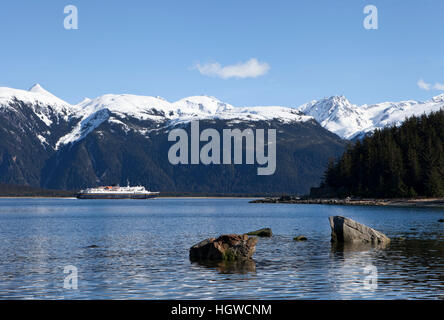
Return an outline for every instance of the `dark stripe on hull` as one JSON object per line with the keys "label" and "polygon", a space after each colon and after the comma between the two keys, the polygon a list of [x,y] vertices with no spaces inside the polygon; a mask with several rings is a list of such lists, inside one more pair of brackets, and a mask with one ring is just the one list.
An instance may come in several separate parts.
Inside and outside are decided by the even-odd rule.
{"label": "dark stripe on hull", "polygon": [[139,194],[77,194],[77,198],[80,199],[148,199],[157,197],[159,195]]}

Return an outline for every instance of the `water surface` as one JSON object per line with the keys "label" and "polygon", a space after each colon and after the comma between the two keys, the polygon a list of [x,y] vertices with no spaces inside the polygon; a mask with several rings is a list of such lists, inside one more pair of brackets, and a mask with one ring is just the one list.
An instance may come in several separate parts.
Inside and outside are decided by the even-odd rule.
{"label": "water surface", "polygon": [[[160,199],[150,200],[11,199],[0,199],[0,298],[49,299],[305,299],[444,299],[444,224],[437,221],[444,218],[444,210],[430,209],[274,204],[249,204],[247,199]],[[188,248],[206,238],[226,233],[243,233],[263,227],[272,227],[274,237],[259,239],[252,263],[241,265],[204,265],[189,262]],[[388,248],[335,248],[330,243],[330,229],[328,219],[332,215],[343,215],[375,228],[394,239]],[[65,266],[75,266],[78,271],[78,290],[64,289]],[[295,235],[304,235],[309,239],[305,242],[293,242]],[[377,276],[372,283],[368,280],[371,275]]]}

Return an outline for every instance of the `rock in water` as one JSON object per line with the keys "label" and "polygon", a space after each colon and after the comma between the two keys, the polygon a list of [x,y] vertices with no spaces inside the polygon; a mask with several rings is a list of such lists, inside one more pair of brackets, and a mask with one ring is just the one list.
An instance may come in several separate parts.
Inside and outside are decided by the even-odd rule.
{"label": "rock in water", "polygon": [[247,235],[262,237],[270,237],[272,236],[272,232],[271,228],[264,228],[262,229],[261,229],[247,233]]}
{"label": "rock in water", "polygon": [[292,239],[295,241],[307,241],[307,237],[306,237],[302,235],[298,236],[297,236]]}
{"label": "rock in water", "polygon": [[341,243],[354,242],[358,242],[376,244],[386,244],[390,242],[390,240],[387,236],[380,232],[357,222],[351,219],[340,216],[329,217],[330,225],[332,230],[331,235],[331,241]]}
{"label": "rock in water", "polygon": [[195,245],[190,248],[190,259],[194,261],[198,260],[229,261],[234,261],[244,259],[250,259],[255,251],[255,246],[257,243],[257,238],[250,238],[246,235],[228,234],[230,235],[222,235],[216,239],[217,238],[209,238]]}

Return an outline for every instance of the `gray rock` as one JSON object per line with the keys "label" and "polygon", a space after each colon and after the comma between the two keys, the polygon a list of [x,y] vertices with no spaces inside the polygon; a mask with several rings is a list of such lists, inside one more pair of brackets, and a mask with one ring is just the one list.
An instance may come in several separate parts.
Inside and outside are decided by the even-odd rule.
{"label": "gray rock", "polygon": [[252,236],[265,237],[270,237],[272,236],[272,232],[271,228],[264,228],[254,231],[249,232],[246,234]]}
{"label": "gray rock", "polygon": [[340,243],[357,242],[376,244],[386,244],[390,242],[390,240],[387,236],[380,232],[357,222],[351,219],[340,216],[333,216],[329,218],[331,229],[331,241]]}
{"label": "gray rock", "polygon": [[222,235],[216,239],[217,238],[210,238],[202,241],[190,248],[190,260],[195,261],[203,260],[212,261],[235,261],[245,259],[250,259],[255,251],[255,246],[257,243],[257,238],[250,238],[246,235],[228,234],[230,235]]}

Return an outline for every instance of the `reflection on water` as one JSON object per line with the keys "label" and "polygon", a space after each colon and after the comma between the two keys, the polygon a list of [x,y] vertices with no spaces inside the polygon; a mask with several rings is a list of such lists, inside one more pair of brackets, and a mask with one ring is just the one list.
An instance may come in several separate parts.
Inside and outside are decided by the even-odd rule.
{"label": "reflection on water", "polygon": [[[91,299],[229,299],[444,299],[444,224],[436,222],[444,216],[444,211],[432,209],[348,207],[337,206],[250,204],[244,199],[158,199],[151,201],[28,199],[0,199],[0,298]],[[189,247],[203,239],[228,233],[240,233],[265,227],[270,225],[275,235],[271,238],[260,238],[252,260],[241,262],[195,263],[189,261]],[[330,229],[328,219],[332,215],[344,215],[381,231],[393,239],[387,247],[338,246],[330,244]],[[68,264],[78,268],[78,290],[65,290],[63,286],[65,275],[63,271]],[[302,242],[292,241],[297,234],[307,234],[308,241]]]}
{"label": "reflection on water", "polygon": [[[388,293],[395,298],[404,298],[404,291],[408,288],[414,288],[415,292],[413,298],[444,298],[444,264],[444,246],[442,241],[434,240],[404,239],[398,240],[396,239],[389,244],[382,247],[357,244],[332,245],[332,264],[336,266],[332,277],[338,279],[338,294],[345,297],[352,295],[367,298],[382,298]],[[374,267],[376,277],[377,286],[370,287],[364,285],[369,275],[365,270]]]}
{"label": "reflection on water", "polygon": [[[356,242],[350,243],[331,243],[331,258],[329,271],[330,273],[329,277],[335,280],[334,287],[340,299],[349,297],[351,294],[356,298],[366,298],[377,299],[376,290],[377,292],[378,272],[378,268],[372,264],[375,260],[374,255],[382,250],[387,249],[388,244],[376,244]],[[373,279],[370,284],[370,279]],[[374,283],[376,285],[370,285]]]}
{"label": "reflection on water", "polygon": [[240,273],[238,274],[254,273],[256,270],[256,265],[254,259],[242,259],[244,260],[234,261],[193,261],[192,263],[208,268],[218,270],[216,271],[223,274]]}
{"label": "reflection on water", "polygon": [[366,252],[374,250],[379,250],[386,249],[391,244],[385,243],[380,243],[376,244],[359,242],[355,241],[355,242],[342,243],[336,242],[332,242],[331,245],[331,252],[338,256],[344,256],[344,252],[355,252],[364,251]]}

